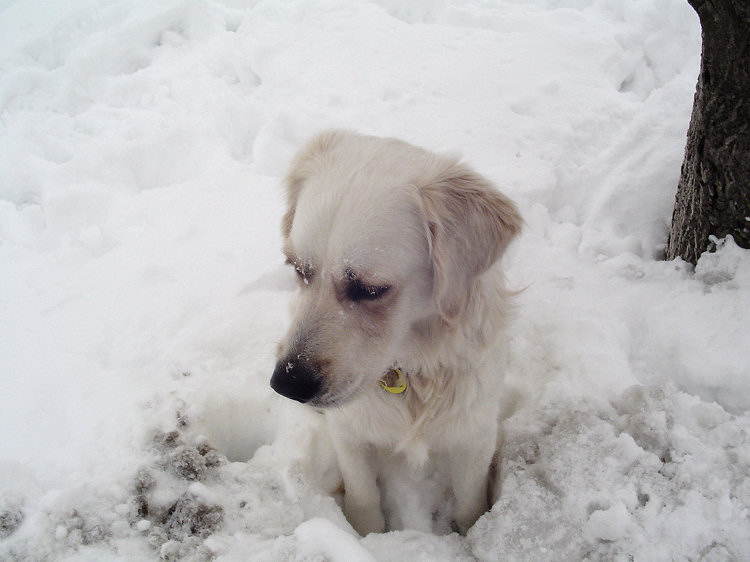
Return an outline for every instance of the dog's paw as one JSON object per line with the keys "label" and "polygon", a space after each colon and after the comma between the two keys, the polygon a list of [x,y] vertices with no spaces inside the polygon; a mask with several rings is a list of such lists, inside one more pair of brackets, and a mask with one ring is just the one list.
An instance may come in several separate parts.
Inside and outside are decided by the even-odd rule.
{"label": "dog's paw", "polygon": [[459,533],[463,536],[465,536],[469,530],[476,522],[488,509],[482,505],[471,505],[469,506],[465,506],[456,513],[455,524]]}
{"label": "dog's paw", "polygon": [[346,503],[345,510],[345,514],[348,521],[359,534],[364,537],[370,533],[381,533],[385,531],[385,519],[379,507],[363,506],[353,506]]}
{"label": "dog's paw", "polygon": [[462,536],[466,536],[468,530],[472,527],[476,520],[455,520],[452,525],[452,530],[458,532]]}

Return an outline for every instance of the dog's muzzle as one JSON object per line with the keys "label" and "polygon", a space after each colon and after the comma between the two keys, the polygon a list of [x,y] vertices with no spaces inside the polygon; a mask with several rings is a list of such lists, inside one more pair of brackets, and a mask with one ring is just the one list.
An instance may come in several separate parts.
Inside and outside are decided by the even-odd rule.
{"label": "dog's muzzle", "polygon": [[298,358],[294,361],[281,359],[276,365],[270,383],[272,389],[281,395],[305,404],[319,394],[322,384],[318,370],[303,359]]}

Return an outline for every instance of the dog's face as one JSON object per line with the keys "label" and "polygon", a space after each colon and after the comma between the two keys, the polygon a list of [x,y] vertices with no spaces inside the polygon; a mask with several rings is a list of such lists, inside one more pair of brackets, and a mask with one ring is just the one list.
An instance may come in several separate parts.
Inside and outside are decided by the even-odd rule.
{"label": "dog's face", "polygon": [[296,157],[287,181],[288,208],[282,224],[285,255],[299,278],[300,289],[292,325],[279,350],[279,359],[271,381],[272,388],[284,396],[316,406],[330,406],[344,403],[378,381],[389,369],[405,360],[435,332],[435,325],[458,321],[471,300],[474,282],[497,258],[521,224],[513,204],[462,167],[403,142],[336,131],[319,135]]}
{"label": "dog's face", "polygon": [[426,238],[415,226],[413,203],[400,189],[372,195],[365,201],[355,197],[325,198],[312,189],[307,193],[301,194],[294,223],[284,250],[288,261],[293,266],[299,279],[300,289],[291,331],[281,349],[283,379],[290,386],[281,394],[320,406],[344,402],[369,381],[375,381],[392,366],[412,338],[413,323],[434,314],[431,293],[429,254]]}

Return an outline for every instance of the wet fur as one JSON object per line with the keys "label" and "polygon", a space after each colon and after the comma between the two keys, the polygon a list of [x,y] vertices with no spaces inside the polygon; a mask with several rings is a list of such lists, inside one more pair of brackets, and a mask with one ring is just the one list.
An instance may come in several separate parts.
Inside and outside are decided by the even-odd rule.
{"label": "wet fur", "polygon": [[[502,378],[502,332],[509,315],[509,299],[499,261],[507,245],[519,232],[522,221],[513,203],[486,180],[456,159],[439,156],[399,140],[365,136],[335,129],[316,136],[296,155],[286,181],[287,209],[282,221],[285,255],[301,276],[300,290],[291,327],[279,350],[278,376],[304,362],[304,376],[313,377],[320,388],[306,402],[324,410],[345,485],[345,515],[360,535],[385,530],[377,472],[384,459],[417,468],[434,459],[448,475],[455,498],[455,523],[463,533],[487,510],[487,475],[497,444],[497,424]],[[408,374],[409,388],[403,395],[392,395],[382,390],[377,382],[391,366],[399,366]],[[364,301],[351,301],[352,283],[388,288],[380,298]]]}

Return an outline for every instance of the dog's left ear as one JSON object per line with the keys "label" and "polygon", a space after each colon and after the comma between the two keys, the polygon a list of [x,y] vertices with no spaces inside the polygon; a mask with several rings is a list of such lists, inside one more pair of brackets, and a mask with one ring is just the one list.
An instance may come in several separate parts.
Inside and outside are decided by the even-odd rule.
{"label": "dog's left ear", "polygon": [[434,283],[433,292],[440,316],[448,322],[452,322],[459,318],[466,309],[474,293],[477,278],[486,271],[500,258],[510,242],[520,231],[523,221],[513,202],[495,189],[488,181],[465,166],[456,163],[449,165],[440,175],[431,178],[419,187],[422,206],[430,239]]}

